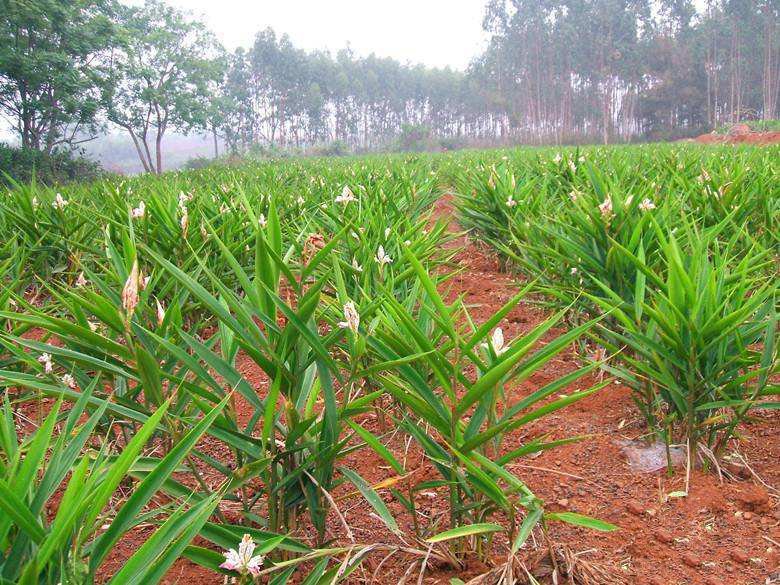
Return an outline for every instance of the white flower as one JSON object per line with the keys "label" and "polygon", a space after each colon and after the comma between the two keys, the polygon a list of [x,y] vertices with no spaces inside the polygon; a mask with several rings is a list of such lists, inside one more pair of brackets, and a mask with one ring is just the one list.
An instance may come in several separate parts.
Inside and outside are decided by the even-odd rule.
{"label": "white flower", "polygon": [[412,244],[411,240],[405,240],[404,243],[405,246],[410,246]]}
{"label": "white flower", "polygon": [[511,208],[517,205],[517,202],[513,199],[513,195],[511,194],[510,194],[506,202],[507,207]]}
{"label": "white flower", "polygon": [[267,225],[267,220],[264,214],[261,213],[258,218],[258,223],[261,228],[265,228]]}
{"label": "white flower", "polygon": [[361,265],[357,262],[356,258],[353,257],[352,262],[352,266],[356,271],[361,272],[363,271],[363,269]]}
{"label": "white flower", "polygon": [[353,193],[347,185],[345,185],[340,195],[335,198],[335,203],[341,203],[345,205],[352,201],[357,201],[357,199]]}
{"label": "white flower", "polygon": [[377,253],[375,258],[376,262],[380,264],[380,267],[386,264],[393,263],[393,258],[386,254],[384,249],[382,245],[379,245]]}
{"label": "white flower", "polygon": [[349,301],[344,305],[343,310],[345,319],[346,320],[338,323],[339,328],[349,329],[357,334],[360,320],[359,314],[353,301]]}
{"label": "white flower", "polygon": [[53,371],[52,360],[51,355],[47,353],[42,353],[38,358],[38,362],[44,365],[44,369],[45,373],[49,374]]}
{"label": "white flower", "polygon": [[493,333],[491,337],[491,344],[496,354],[500,355],[505,352],[508,348],[504,348],[504,339],[503,332],[501,328],[496,328]]}
{"label": "white flower", "polygon": [[162,326],[165,316],[165,312],[164,308],[158,299],[157,301],[156,299],[157,319],[158,326]]}
{"label": "white flower", "polygon": [[85,286],[88,282],[85,277],[83,272],[84,271],[80,272],[77,278],[75,283],[76,287],[81,287]]}
{"label": "white flower", "polygon": [[562,158],[561,154],[557,152],[553,160],[556,164],[561,162]]}
{"label": "white flower", "polygon": [[139,219],[145,217],[145,205],[144,201],[141,201],[138,206],[131,211],[131,217],[135,219]]}
{"label": "white flower", "polygon": [[137,260],[134,262],[130,273],[123,288],[121,296],[123,308],[128,319],[129,320],[138,304],[139,300],[139,287],[140,273]]}
{"label": "white flower", "polygon": [[245,534],[238,546],[238,551],[231,549],[224,553],[226,560],[219,567],[232,571],[236,571],[242,575],[250,574],[253,576],[259,576],[264,557],[263,555],[251,556],[256,546],[249,534]]}
{"label": "white flower", "polygon": [[76,384],[75,380],[72,375],[68,374],[64,374],[61,379],[62,383],[66,385],[69,388],[74,389],[76,388]]}
{"label": "white flower", "polygon": [[[501,328],[496,328],[493,332],[491,336],[490,345],[492,348],[496,355],[500,355],[507,351],[508,347],[504,347],[504,341],[503,332]],[[481,346],[487,349],[488,345],[483,343]]]}
{"label": "white flower", "polygon": [[33,196],[32,201],[32,205],[33,209],[35,209],[37,208],[39,203],[37,197],[38,196]]}
{"label": "white flower", "polygon": [[385,229],[384,234],[385,239],[387,239],[391,233],[391,227],[390,229],[389,227]]}
{"label": "white flower", "polygon": [[575,163],[571,160],[569,160],[568,163],[569,169],[570,169],[572,173],[576,173],[577,168]]}
{"label": "white flower", "polygon": [[578,268],[576,267],[572,267],[570,270],[570,274],[572,275],[576,275],[578,272]]}
{"label": "white flower", "polygon": [[603,218],[608,221],[612,218],[613,214],[613,208],[611,198],[607,197],[599,206],[599,210]]}
{"label": "white flower", "polygon": [[639,209],[644,212],[645,211],[649,211],[655,209],[655,205],[652,200],[648,199],[650,198],[646,198],[638,205],[638,209]]}
{"label": "white flower", "polygon": [[303,197],[299,195],[296,201],[297,205],[302,206],[304,205],[305,201]]}
{"label": "white flower", "polygon": [[55,200],[52,204],[55,209],[64,209],[64,207],[68,205],[68,201],[64,199],[60,193],[57,193],[55,199]]}
{"label": "white flower", "polygon": [[580,193],[575,189],[569,193],[569,198],[574,202],[576,202],[578,198]]}
{"label": "white flower", "polygon": [[189,221],[189,216],[187,206],[182,204],[181,209],[182,215],[180,221],[183,236],[186,238],[188,229]]}

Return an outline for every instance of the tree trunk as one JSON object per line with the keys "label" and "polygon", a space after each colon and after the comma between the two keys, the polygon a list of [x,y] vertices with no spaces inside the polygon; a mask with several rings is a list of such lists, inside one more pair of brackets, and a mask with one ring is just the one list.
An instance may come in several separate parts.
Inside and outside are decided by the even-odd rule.
{"label": "tree trunk", "polygon": [[144,169],[144,172],[148,173],[152,171],[151,170],[142,150],[138,138],[132,128],[128,126],[124,126],[129,133],[132,139],[138,155]]}
{"label": "tree trunk", "polygon": [[156,151],[156,167],[155,171],[158,175],[162,173],[163,169],[162,162],[162,141],[163,135],[165,131],[165,124],[163,123],[158,129],[156,135],[155,147]]}

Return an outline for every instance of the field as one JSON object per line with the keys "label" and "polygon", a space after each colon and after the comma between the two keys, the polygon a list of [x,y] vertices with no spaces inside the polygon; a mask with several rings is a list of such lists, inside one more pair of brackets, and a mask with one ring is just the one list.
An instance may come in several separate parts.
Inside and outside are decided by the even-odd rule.
{"label": "field", "polygon": [[0,389],[0,583],[416,583],[735,584],[780,583],[780,436],[778,432],[777,283],[780,206],[780,147],[675,144],[281,160],[51,188],[16,184],[0,197]]}

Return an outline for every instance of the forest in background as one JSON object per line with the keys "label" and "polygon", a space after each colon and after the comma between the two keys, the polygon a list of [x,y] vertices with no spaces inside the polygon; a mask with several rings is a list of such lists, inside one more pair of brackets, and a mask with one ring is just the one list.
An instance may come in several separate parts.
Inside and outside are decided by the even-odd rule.
{"label": "forest in background", "polygon": [[780,43],[777,38],[780,3],[776,0],[709,0],[699,6],[688,0],[489,0],[482,25],[490,38],[486,50],[464,72],[401,63],[391,58],[354,55],[348,48],[335,53],[302,50],[269,28],[259,31],[252,46],[226,52],[206,25],[158,0],[149,0],[141,7],[128,7],[114,1],[0,0],[0,111],[12,125],[22,148],[48,153],[77,148],[112,129],[124,132],[145,171],[160,172],[167,168],[164,139],[173,133],[210,135],[214,154],[291,149],[335,153],[395,149],[450,148],[471,145],[613,142],[672,139],[698,134],[733,122],[776,118],[780,85]]}

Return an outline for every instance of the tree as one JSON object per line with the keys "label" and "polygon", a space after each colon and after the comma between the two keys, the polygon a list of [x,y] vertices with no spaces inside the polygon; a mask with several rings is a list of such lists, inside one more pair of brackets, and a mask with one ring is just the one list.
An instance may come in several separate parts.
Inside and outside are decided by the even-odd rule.
{"label": "tree", "polygon": [[223,61],[218,58],[220,47],[213,36],[202,23],[190,19],[183,13],[156,0],[147,0],[142,8],[125,8],[121,28],[124,47],[117,57],[115,87],[108,118],[128,132],[146,172],[161,173],[163,169],[162,141],[166,131],[173,129],[185,134],[195,130],[208,128],[214,117],[210,104],[213,85],[221,79]]}
{"label": "tree", "polygon": [[23,147],[51,153],[56,147],[68,147],[92,138],[88,135],[96,131],[99,119],[98,114],[105,105],[109,89],[112,49],[116,41],[115,27],[112,22],[115,6],[112,0],[0,0],[0,112],[12,122]]}

